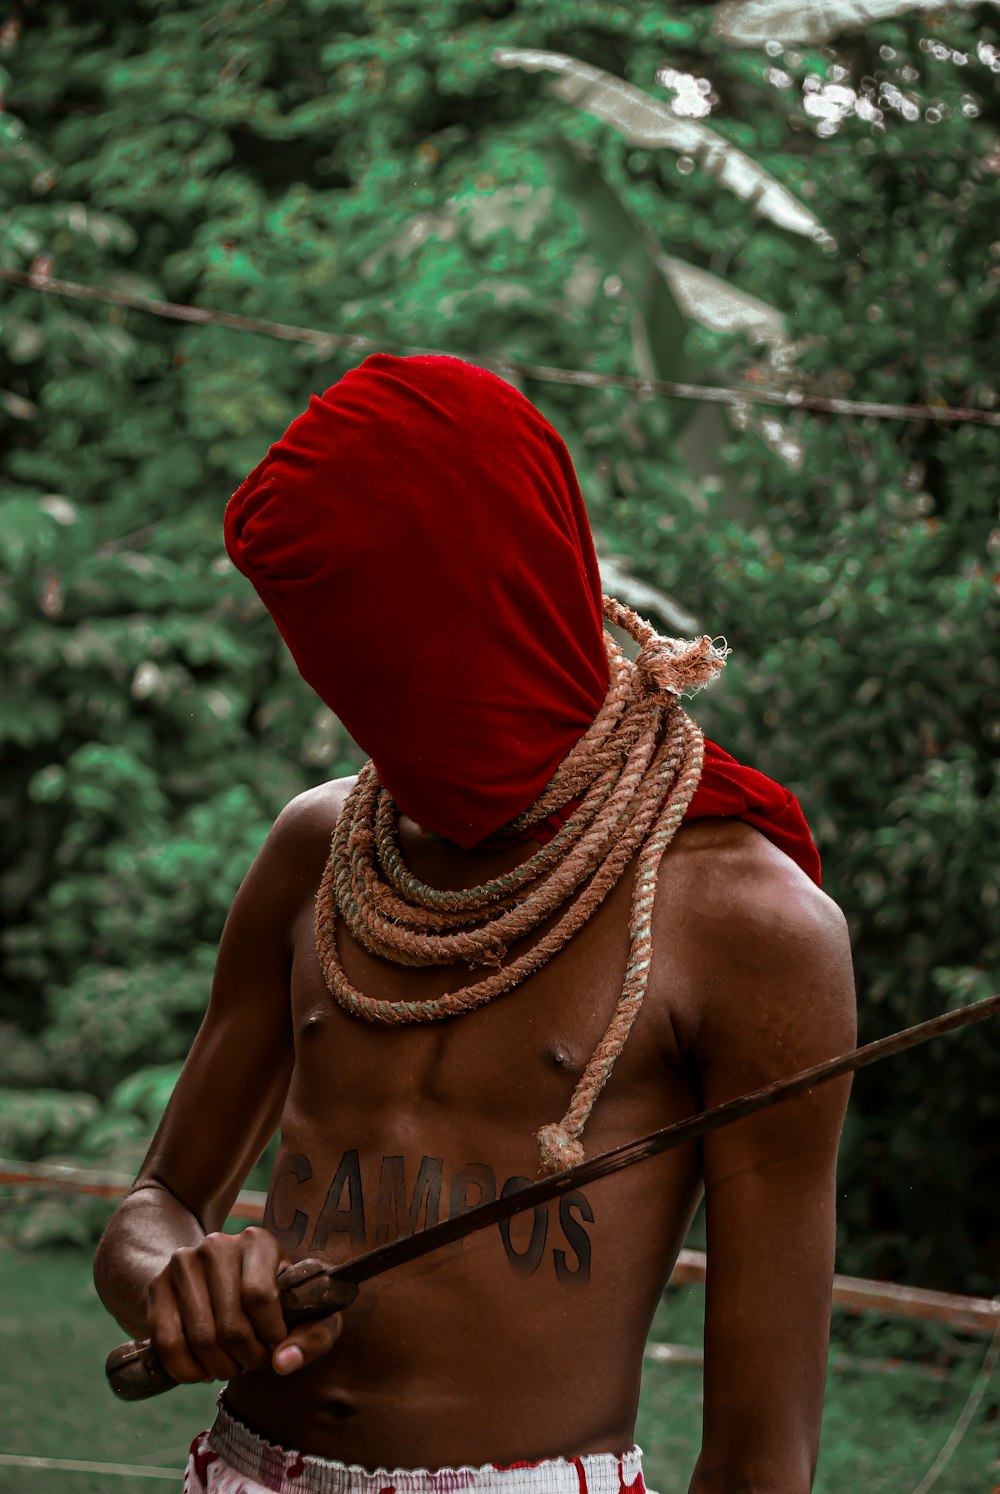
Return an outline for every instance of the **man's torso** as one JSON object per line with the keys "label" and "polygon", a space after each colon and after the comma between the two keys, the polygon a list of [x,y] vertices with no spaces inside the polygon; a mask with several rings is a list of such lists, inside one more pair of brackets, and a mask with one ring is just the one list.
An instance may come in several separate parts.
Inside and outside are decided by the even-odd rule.
{"label": "man's torso", "polygon": [[[643,1347],[653,1312],[701,1193],[699,1150],[689,1145],[368,1282],[344,1319],[344,1334],[329,1357],[286,1378],[265,1370],[241,1376],[225,1393],[230,1409],[272,1440],[325,1457],[366,1465],[452,1466],[622,1450],[631,1443]],[[334,1263],[518,1187],[538,1176],[538,1127],[559,1118],[616,1005],[625,971],[632,878],[629,871],[581,932],[540,972],[482,1009],[442,1021],[394,1027],[370,1024],[345,1013],[329,996],[315,949],[313,896],[305,897],[294,924],[291,1000],[295,1058],[265,1222],[295,1258],[315,1254]],[[691,1114],[701,1107],[697,1074],[687,1056],[703,994],[691,914],[705,866],[758,833],[737,821],[715,820],[680,829],[661,866],[653,968],[643,1009],[584,1133],[588,1155]],[[531,854],[531,846],[492,853],[463,852],[403,822],[403,851],[415,874],[434,886],[463,887],[488,879]],[[426,998],[469,983],[466,967],[411,969],[370,957],[339,927],[337,943],[350,981],[375,997]],[[316,828],[314,895],[344,787],[328,784],[311,796]]]}

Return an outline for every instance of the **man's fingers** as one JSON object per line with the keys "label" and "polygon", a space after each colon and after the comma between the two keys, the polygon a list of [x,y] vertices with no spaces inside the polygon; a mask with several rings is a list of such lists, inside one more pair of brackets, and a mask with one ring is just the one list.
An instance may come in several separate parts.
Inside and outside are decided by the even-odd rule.
{"label": "man's fingers", "polygon": [[209,1235],[205,1241],[214,1248],[201,1250],[202,1267],[209,1295],[216,1343],[221,1351],[242,1370],[259,1368],[269,1361],[271,1347],[260,1339],[245,1309],[242,1287],[242,1251],[237,1243],[229,1244],[230,1237]]}
{"label": "man's fingers", "polygon": [[[232,1379],[245,1371],[261,1368],[271,1361],[273,1350],[290,1339],[281,1306],[277,1275],[291,1260],[269,1232],[253,1227],[234,1235],[213,1231],[197,1245],[178,1248],[149,1288],[148,1311],[150,1338],[165,1369],[179,1382]],[[289,1346],[295,1349],[289,1369],[328,1350],[339,1334],[340,1327],[325,1320],[318,1333],[301,1333]]]}
{"label": "man's fingers", "polygon": [[276,1258],[274,1238],[262,1229],[249,1228],[243,1232],[243,1241],[241,1296],[243,1309],[252,1326],[257,1339],[265,1346],[265,1362],[271,1350],[284,1339],[288,1331],[281,1307],[277,1276],[283,1266],[290,1263],[282,1250]]}
{"label": "man's fingers", "polygon": [[167,1272],[173,1279],[173,1285],[184,1334],[192,1356],[202,1365],[210,1379],[228,1380],[240,1372],[240,1365],[219,1342],[211,1293],[205,1275],[205,1255],[200,1248],[178,1250],[171,1259]]}
{"label": "man's fingers", "polygon": [[151,1292],[147,1316],[150,1335],[158,1358],[172,1378],[179,1383],[194,1383],[209,1380],[212,1376],[193,1354],[185,1336],[182,1320],[173,1294],[159,1288],[157,1283]]}
{"label": "man's fingers", "polygon": [[335,1313],[326,1317],[299,1325],[274,1350],[271,1361],[273,1367],[278,1373],[288,1374],[328,1353],[342,1333],[343,1323],[342,1313]]}

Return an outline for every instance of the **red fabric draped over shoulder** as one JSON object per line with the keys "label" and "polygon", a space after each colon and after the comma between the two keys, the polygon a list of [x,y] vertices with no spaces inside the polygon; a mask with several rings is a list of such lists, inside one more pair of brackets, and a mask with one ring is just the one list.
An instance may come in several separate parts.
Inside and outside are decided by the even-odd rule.
{"label": "red fabric draped over shoulder", "polygon": [[[538,798],[556,767],[593,720],[608,688],[600,582],[589,524],[569,452],[558,433],[529,401],[503,379],[455,357],[375,354],[311,402],[233,495],[225,514],[226,550],[263,599],[303,676],[367,753],[399,807],[420,824],[467,849],[514,818]],[[739,814],[795,856],[818,879],[818,859],[793,795],[714,748],[690,814]]]}
{"label": "red fabric draped over shoulder", "polygon": [[798,800],[790,791],[754,768],[741,763],[712,741],[706,739],[703,771],[698,787],[685,815],[685,822],[704,817],[738,817],[758,829],[801,867],[817,885],[821,885],[821,867],[820,858]]}

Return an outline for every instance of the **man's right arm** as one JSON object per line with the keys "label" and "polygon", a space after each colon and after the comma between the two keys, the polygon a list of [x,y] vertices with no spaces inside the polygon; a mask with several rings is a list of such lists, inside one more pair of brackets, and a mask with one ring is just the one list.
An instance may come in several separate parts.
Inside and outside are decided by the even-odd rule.
{"label": "man's right arm", "polygon": [[[704,1426],[701,1453],[689,1494],[809,1494],[819,1446],[834,1264],[837,1149],[851,1080],[842,1078],[712,1132],[702,1142],[707,1231]],[[699,902],[689,928],[702,947],[702,1002],[691,1052],[700,1074],[703,1104],[709,1108],[850,1050],[856,1041],[855,1000],[850,946],[845,916],[798,868],[757,835],[701,871]]]}
{"label": "man's right arm", "polygon": [[[218,1234],[244,1179],[279,1122],[293,1066],[294,1045],[290,999],[293,922],[318,885],[329,846],[330,822],[329,787],[295,799],[280,815],[235,898],[222,935],[209,1007],[135,1184],[114,1215],[98,1247],[93,1274],[102,1302],[130,1334],[171,1340],[165,1361],[176,1378],[225,1378],[257,1361],[285,1336],[274,1277],[288,1258],[267,1231],[251,1228],[234,1237]],[[294,1336],[308,1346],[319,1341],[305,1324]],[[192,1333],[204,1340],[203,1353],[191,1344]],[[218,1316],[228,1319],[216,1334]]]}

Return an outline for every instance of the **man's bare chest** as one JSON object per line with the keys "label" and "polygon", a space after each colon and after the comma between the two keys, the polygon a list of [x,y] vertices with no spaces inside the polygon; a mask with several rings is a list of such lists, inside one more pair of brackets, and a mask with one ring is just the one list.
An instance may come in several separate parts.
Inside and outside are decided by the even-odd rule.
{"label": "man's bare chest", "polygon": [[[269,1221],[291,1248],[348,1256],[511,1192],[538,1175],[538,1129],[561,1115],[615,1008],[627,959],[627,887],[566,949],[527,982],[472,1013],[439,1021],[390,1026],[364,1021],[342,1010],[328,993],[314,945],[310,908],[304,908],[295,932],[291,992],[296,1062],[282,1124],[284,1144]],[[670,1027],[650,999],[588,1126],[587,1151],[596,1151],[697,1109],[694,1090],[670,1049]],[[583,1194],[502,1231],[504,1249],[515,1271],[534,1272],[547,1260],[552,1273],[587,1269],[591,1208]],[[415,970],[371,958],[341,929],[337,932],[341,956],[353,984],[378,998],[411,1000],[437,995],[469,978],[462,968]]]}

